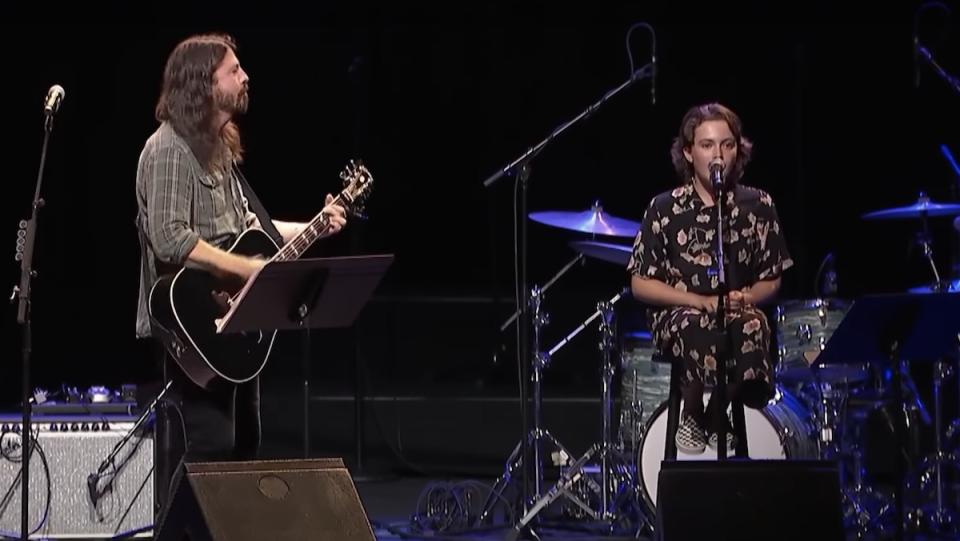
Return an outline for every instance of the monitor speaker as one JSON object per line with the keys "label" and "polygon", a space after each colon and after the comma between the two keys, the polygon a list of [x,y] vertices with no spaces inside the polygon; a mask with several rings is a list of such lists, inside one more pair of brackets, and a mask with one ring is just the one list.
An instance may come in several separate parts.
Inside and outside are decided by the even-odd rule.
{"label": "monitor speaker", "polygon": [[727,540],[798,540],[841,541],[845,538],[843,523],[839,469],[835,461],[803,460],[731,460],[724,461],[663,461],[659,477],[657,500],[657,540],[672,541],[696,539]]}
{"label": "monitor speaker", "polygon": [[157,541],[180,541],[185,538],[195,541],[282,541],[305,540],[374,541],[375,537],[350,475],[340,458],[288,460],[185,463],[185,473],[177,483],[176,492],[156,536]]}

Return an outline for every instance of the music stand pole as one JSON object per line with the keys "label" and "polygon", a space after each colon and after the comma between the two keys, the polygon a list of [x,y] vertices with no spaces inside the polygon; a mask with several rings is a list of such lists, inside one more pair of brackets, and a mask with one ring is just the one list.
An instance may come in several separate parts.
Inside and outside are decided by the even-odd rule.
{"label": "music stand pole", "polygon": [[296,307],[295,311],[297,318],[297,323],[302,335],[302,366],[304,379],[303,384],[303,458],[309,458],[310,448],[309,410],[310,400],[310,379],[312,358],[310,317],[316,305],[317,299],[327,279],[328,270],[321,268],[315,270],[309,280],[301,301]]}

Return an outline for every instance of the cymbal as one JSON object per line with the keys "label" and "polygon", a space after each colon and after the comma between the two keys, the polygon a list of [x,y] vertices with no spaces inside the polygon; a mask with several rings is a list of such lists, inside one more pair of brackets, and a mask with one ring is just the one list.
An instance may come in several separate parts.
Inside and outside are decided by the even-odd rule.
{"label": "cymbal", "polygon": [[649,342],[653,339],[651,331],[639,330],[641,331],[637,331],[629,332],[624,334],[624,338],[637,341]]}
{"label": "cymbal", "polygon": [[[949,282],[944,282],[944,287],[942,291],[943,292],[955,293],[960,292],[960,278]],[[911,293],[935,293],[932,283],[927,285],[914,287],[907,290]]]}
{"label": "cymbal", "polygon": [[863,219],[903,219],[928,217],[960,215],[960,204],[948,203],[936,203],[931,201],[922,191],[917,202],[911,205],[878,210],[863,215]]}
{"label": "cymbal", "polygon": [[572,248],[583,255],[619,265],[625,267],[628,263],[632,253],[632,246],[606,243],[591,241],[574,241],[569,243]]}
{"label": "cymbal", "polygon": [[630,238],[635,237],[640,228],[641,223],[620,218],[604,213],[599,203],[594,203],[591,209],[581,212],[559,211],[550,211],[536,212],[529,215],[530,219],[547,225],[580,232]]}

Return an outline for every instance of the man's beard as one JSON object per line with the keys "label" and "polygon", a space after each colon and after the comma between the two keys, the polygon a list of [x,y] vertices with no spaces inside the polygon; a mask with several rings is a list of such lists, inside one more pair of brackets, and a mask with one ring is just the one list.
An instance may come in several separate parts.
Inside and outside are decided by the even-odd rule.
{"label": "man's beard", "polygon": [[215,104],[218,109],[232,115],[246,113],[249,103],[249,97],[248,90],[244,88],[236,94],[225,94],[215,90]]}

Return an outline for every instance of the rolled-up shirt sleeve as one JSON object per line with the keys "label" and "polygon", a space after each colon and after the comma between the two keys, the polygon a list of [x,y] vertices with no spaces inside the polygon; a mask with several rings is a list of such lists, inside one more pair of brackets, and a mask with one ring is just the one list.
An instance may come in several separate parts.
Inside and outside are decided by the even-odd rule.
{"label": "rolled-up shirt sleeve", "polygon": [[184,155],[183,150],[174,145],[159,147],[153,159],[145,172],[147,189],[145,194],[148,200],[147,235],[157,257],[163,262],[176,265],[183,265],[200,238],[199,234],[191,228],[191,206],[194,184],[188,164],[188,157]]}

